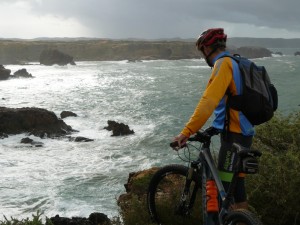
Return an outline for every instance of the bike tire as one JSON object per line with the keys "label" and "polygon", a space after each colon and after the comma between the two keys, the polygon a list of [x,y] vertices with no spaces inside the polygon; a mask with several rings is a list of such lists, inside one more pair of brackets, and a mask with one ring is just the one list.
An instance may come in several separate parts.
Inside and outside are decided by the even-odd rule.
{"label": "bike tire", "polygon": [[[157,171],[153,176],[150,182],[147,195],[147,205],[152,221],[157,224],[168,225],[187,224],[191,225],[195,224],[199,225],[202,220],[201,197],[201,193],[196,194],[201,187],[200,177],[197,177],[195,173],[194,173],[190,187],[189,194],[186,199],[185,205],[179,208],[181,197],[185,184],[186,177],[188,173],[188,167],[180,165],[175,165],[166,166]],[[193,206],[196,201],[197,208],[192,210]]]}
{"label": "bike tire", "polygon": [[237,209],[228,213],[225,219],[224,224],[225,225],[241,225],[239,224],[248,225],[263,225],[262,223],[257,216],[253,213],[245,209]]}

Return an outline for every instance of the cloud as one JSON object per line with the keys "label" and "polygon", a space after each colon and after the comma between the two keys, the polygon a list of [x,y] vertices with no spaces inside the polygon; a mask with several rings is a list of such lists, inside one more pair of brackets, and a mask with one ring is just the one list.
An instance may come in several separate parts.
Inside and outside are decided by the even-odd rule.
{"label": "cloud", "polygon": [[53,14],[37,15],[31,13],[33,1],[12,0],[0,0],[1,12],[1,25],[0,23],[1,35],[2,37],[11,38],[24,38],[47,37],[53,37],[76,36],[81,33],[89,34],[89,30],[84,27],[81,23],[76,20],[76,18],[59,16],[59,14]]}
{"label": "cloud", "polygon": [[300,14],[297,12],[300,7],[300,0],[294,0],[285,1],[277,0],[255,0],[249,1],[227,0],[150,0],[66,0],[0,0],[6,4],[21,4],[26,2],[28,11],[32,17],[41,18],[55,18],[61,21],[61,26],[68,30],[71,23],[74,30],[73,35],[82,36],[106,37],[115,38],[126,38],[130,37],[143,38],[181,37],[186,38],[195,37],[203,30],[210,27],[224,27],[229,36],[240,36],[263,37],[300,37]]}

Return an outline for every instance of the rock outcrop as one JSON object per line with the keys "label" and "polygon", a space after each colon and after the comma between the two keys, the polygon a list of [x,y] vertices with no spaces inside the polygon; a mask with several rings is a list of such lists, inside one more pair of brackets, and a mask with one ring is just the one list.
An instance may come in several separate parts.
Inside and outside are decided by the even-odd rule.
{"label": "rock outcrop", "polygon": [[30,138],[26,137],[26,138],[21,139],[21,143],[26,144],[30,144],[31,146],[38,147],[43,147],[44,144],[41,142],[37,142],[33,140]]}
{"label": "rock outcrop", "polygon": [[11,70],[7,69],[4,69],[6,68],[2,65],[0,65],[0,80],[5,80],[9,78],[10,76]]}
{"label": "rock outcrop", "polygon": [[107,121],[108,125],[109,126],[103,128],[109,130],[107,131],[111,131],[114,133],[110,136],[120,136],[125,135],[134,134],[134,131],[129,129],[129,126],[122,123],[114,122],[116,121],[109,121],[111,120]]}
{"label": "rock outcrop", "polygon": [[28,133],[42,138],[47,137],[57,137],[64,136],[71,133],[73,131],[72,127],[68,125],[62,120],[57,117],[54,112],[49,111],[45,109],[37,108],[12,108],[0,107],[0,133],[7,134],[11,134]]}
{"label": "rock outcrop", "polygon": [[142,171],[130,173],[127,182],[124,186],[126,191],[127,192],[121,195],[120,195],[117,201],[118,205],[121,209],[122,212],[126,212],[126,211],[131,209],[131,204],[133,199],[137,198],[143,201],[146,201],[147,192],[149,184],[150,181],[155,172],[160,168],[156,167],[152,167],[154,168],[147,169]]}
{"label": "rock outcrop", "polygon": [[0,65],[0,80],[6,80],[12,78],[31,78],[33,77],[30,73],[29,74],[25,68],[21,69],[17,71],[12,75],[11,76],[11,71],[10,69],[6,69],[3,65]]}
{"label": "rock outcrop", "polygon": [[[109,218],[105,214],[101,213],[92,213],[88,218],[80,217],[73,217],[71,218],[61,217],[58,215],[54,216],[56,217],[52,217],[49,219],[51,220],[46,222],[46,225],[89,225],[111,225],[111,222]],[[51,222],[51,223],[48,222],[52,221]]]}
{"label": "rock outcrop", "polygon": [[56,64],[61,66],[69,64],[74,65],[76,65],[73,59],[73,57],[67,54],[55,49],[46,49],[41,52],[39,60],[40,64],[51,66]]}
{"label": "rock outcrop", "polygon": [[293,54],[296,56],[300,56],[300,52],[298,51]]}
{"label": "rock outcrop", "polygon": [[60,115],[62,119],[66,118],[67,117],[77,117],[77,114],[70,111],[62,111]]}
{"label": "rock outcrop", "polygon": [[24,68],[22,69],[21,69],[15,72],[12,77],[15,78],[23,77],[26,78],[31,78],[33,77],[32,74],[28,73],[26,69]]}
{"label": "rock outcrop", "polygon": [[90,139],[85,137],[78,136],[76,137],[68,137],[69,139],[69,141],[80,142],[90,142],[94,141],[94,139]]}
{"label": "rock outcrop", "polygon": [[234,54],[239,54],[244,57],[252,59],[255,58],[271,57],[272,56],[272,52],[269,50],[265,48],[259,47],[241,47],[239,48],[230,50],[231,53]]}

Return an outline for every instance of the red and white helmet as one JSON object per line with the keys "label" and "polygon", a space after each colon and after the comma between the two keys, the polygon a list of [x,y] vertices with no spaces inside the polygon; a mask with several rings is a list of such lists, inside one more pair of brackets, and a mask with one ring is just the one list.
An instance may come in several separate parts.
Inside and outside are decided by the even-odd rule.
{"label": "red and white helmet", "polygon": [[226,45],[227,36],[228,35],[224,34],[224,29],[222,28],[210,28],[202,33],[199,37],[196,43],[196,45],[198,50],[202,50],[203,46],[210,46],[221,47],[221,46],[225,47]]}

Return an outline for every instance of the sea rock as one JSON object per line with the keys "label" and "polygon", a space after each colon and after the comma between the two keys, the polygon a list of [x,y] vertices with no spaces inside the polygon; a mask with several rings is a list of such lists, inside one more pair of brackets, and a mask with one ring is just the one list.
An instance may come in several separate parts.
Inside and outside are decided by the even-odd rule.
{"label": "sea rock", "polygon": [[114,133],[110,136],[118,136],[134,134],[134,131],[129,129],[129,126],[122,123],[120,123],[113,121],[108,120],[108,122],[107,120],[108,126],[103,128],[109,131],[111,131]]}
{"label": "sea rock", "polygon": [[12,77],[17,78],[22,77],[27,78],[31,78],[33,77],[32,74],[28,73],[26,69],[24,68],[22,69],[21,69],[15,72]]}
{"label": "sea rock", "polygon": [[46,222],[46,225],[51,225],[49,224],[56,225],[111,225],[111,222],[109,218],[105,214],[101,213],[96,213],[97,212],[90,214],[91,215],[87,218],[81,217],[75,217],[69,218],[65,217],[61,217],[58,215],[54,216],[56,217],[52,217],[49,219],[51,220]]}
{"label": "sea rock", "polygon": [[21,138],[21,143],[27,144],[31,144],[31,146],[38,147],[43,147],[44,144],[41,142],[37,142],[27,137],[22,139]]}
{"label": "sea rock", "polygon": [[95,140],[84,137],[78,136],[76,137],[68,137],[69,139],[69,141],[80,142],[90,142]]}
{"label": "sea rock", "polygon": [[281,52],[275,52],[274,54],[282,56],[284,54]]}
{"label": "sea rock", "polygon": [[40,64],[46,65],[50,66],[55,64],[60,65],[60,66],[69,64],[74,65],[76,65],[73,59],[73,57],[67,54],[55,49],[46,49],[41,52],[39,60]]}
{"label": "sea rock", "polygon": [[73,131],[72,127],[64,123],[64,121],[60,119],[56,116],[54,112],[49,111],[45,109],[37,108],[12,108],[0,107],[0,133],[9,134],[29,133],[33,135],[38,136],[42,138],[47,137],[57,137],[64,136],[71,133]]}
{"label": "sea rock", "polygon": [[33,141],[33,140],[27,137],[28,138],[25,138],[21,139],[21,143],[28,144],[28,143],[32,143]]}
{"label": "sea rock", "polygon": [[298,51],[293,54],[296,56],[300,56],[300,52]]}
{"label": "sea rock", "polygon": [[6,68],[2,65],[0,65],[0,80],[5,80],[9,78],[10,76],[11,70],[7,69],[4,69]]}
{"label": "sea rock", "polygon": [[238,48],[230,53],[237,54],[238,54],[244,57],[249,58],[255,58],[270,57],[272,56],[272,52],[269,50],[265,48],[259,47],[242,47]]}
{"label": "sea rock", "polygon": [[77,117],[77,114],[70,111],[62,111],[60,115],[62,119],[68,117]]}
{"label": "sea rock", "polygon": [[6,133],[0,132],[0,139],[8,138],[8,135]]}

